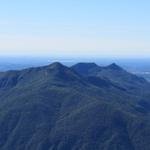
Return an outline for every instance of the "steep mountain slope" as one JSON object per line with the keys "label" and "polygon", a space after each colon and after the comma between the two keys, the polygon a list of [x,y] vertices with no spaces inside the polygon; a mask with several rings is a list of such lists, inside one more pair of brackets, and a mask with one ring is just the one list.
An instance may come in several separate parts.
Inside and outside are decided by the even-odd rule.
{"label": "steep mountain slope", "polygon": [[[31,68],[19,71],[11,71],[0,73],[0,149],[3,150],[60,150],[142,150],[150,150],[150,99],[150,93],[138,93],[138,95],[134,95],[130,88],[128,90],[126,84],[124,87],[124,82],[120,83],[110,79],[97,75],[83,76],[84,72],[79,75],[78,72],[59,63],[54,63],[50,65],[36,68]],[[94,64],[88,65],[87,69],[92,68],[88,72],[92,73],[94,71],[99,72],[101,68]],[[145,80],[140,83],[144,86],[150,85]],[[84,71],[87,75],[87,70],[83,67]],[[114,73],[116,68],[113,68]]]}

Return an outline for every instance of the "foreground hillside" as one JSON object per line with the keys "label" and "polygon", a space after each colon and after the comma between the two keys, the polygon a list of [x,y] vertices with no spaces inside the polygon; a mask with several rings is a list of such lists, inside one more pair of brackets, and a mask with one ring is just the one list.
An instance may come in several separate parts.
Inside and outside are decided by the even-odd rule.
{"label": "foreground hillside", "polygon": [[80,63],[69,68],[59,63],[54,63],[47,66],[27,69],[19,71],[0,72],[0,149],[3,150],[150,150],[150,84],[144,79],[129,73],[115,64],[110,65],[105,67],[101,67],[93,63]]}

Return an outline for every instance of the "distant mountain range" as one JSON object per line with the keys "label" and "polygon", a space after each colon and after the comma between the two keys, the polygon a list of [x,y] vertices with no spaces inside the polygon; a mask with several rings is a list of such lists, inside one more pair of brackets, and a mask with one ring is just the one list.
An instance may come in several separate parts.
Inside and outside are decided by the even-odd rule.
{"label": "distant mountain range", "polygon": [[0,73],[0,150],[150,150],[150,83],[143,78],[130,73],[114,63],[105,67],[101,67],[94,63],[79,63],[71,67],[67,67],[58,62],[56,62],[49,65],[41,67],[30,68],[18,71],[9,71]]}

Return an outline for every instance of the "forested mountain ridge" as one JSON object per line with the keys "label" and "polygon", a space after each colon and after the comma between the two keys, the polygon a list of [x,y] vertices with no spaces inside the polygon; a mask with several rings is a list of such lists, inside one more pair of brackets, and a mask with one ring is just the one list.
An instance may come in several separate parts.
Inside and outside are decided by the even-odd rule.
{"label": "forested mountain ridge", "polygon": [[150,150],[150,84],[145,79],[129,73],[114,63],[105,67],[101,67],[93,63],[80,63],[71,67],[67,67],[57,62],[46,66],[26,69],[18,71],[9,71],[0,73],[0,149],[5,150],[71,150]]}

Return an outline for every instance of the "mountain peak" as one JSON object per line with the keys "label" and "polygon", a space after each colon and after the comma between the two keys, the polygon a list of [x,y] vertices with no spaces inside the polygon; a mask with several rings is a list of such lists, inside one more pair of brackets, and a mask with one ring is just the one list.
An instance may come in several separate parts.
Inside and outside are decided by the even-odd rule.
{"label": "mountain peak", "polygon": [[115,63],[111,63],[113,64],[108,65],[106,68],[114,70],[124,70],[122,68]]}
{"label": "mountain peak", "polygon": [[72,68],[76,68],[89,69],[98,68],[99,67],[96,63],[92,62],[90,63],[86,63],[80,62],[82,63],[78,63],[72,66]]}
{"label": "mountain peak", "polygon": [[58,80],[70,82],[68,81],[78,81],[82,82],[83,79],[81,79],[81,76],[73,70],[70,68],[66,66],[65,66],[62,64],[58,62],[53,62],[55,63],[50,64],[47,69],[49,70],[47,70],[49,73],[49,75],[52,75],[50,76],[56,78],[54,79],[58,81]]}
{"label": "mountain peak", "polygon": [[92,62],[93,63],[78,63],[72,66],[71,68],[82,75],[93,74],[93,72],[94,72],[101,69],[98,65]]}
{"label": "mountain peak", "polygon": [[52,69],[57,68],[61,68],[65,67],[65,66],[58,62],[55,62],[51,64],[48,66]]}

